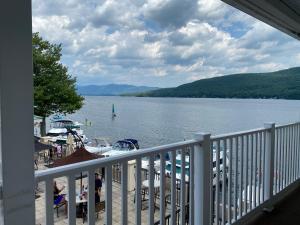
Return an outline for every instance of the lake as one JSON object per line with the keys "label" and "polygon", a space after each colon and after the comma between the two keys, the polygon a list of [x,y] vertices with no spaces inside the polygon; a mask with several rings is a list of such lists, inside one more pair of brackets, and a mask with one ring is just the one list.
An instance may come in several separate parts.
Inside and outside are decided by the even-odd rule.
{"label": "lake", "polygon": [[[133,138],[138,140],[141,147],[151,147],[175,142],[193,138],[194,133],[199,132],[209,132],[213,134],[219,134],[244,130],[262,127],[265,122],[275,122],[279,124],[300,121],[300,101],[292,100],[239,99],[224,99],[192,98],[152,98],[92,96],[88,96],[82,109],[74,114],[67,116],[72,119],[84,123],[86,118],[93,124],[90,126],[82,126],[88,138],[99,137],[109,137],[112,142],[125,138]],[[117,117],[112,120],[112,104],[114,104]]]}

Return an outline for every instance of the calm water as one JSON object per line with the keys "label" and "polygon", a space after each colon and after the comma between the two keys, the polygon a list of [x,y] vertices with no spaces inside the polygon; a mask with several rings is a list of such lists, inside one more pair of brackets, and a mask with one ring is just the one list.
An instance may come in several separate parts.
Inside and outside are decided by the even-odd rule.
{"label": "calm water", "polygon": [[[192,138],[195,132],[210,132],[213,134],[219,134],[229,132],[239,131],[253,128],[262,127],[264,122],[272,122],[281,123],[294,122],[300,120],[300,101],[288,100],[255,100],[233,99],[198,99],[176,98],[146,98],[124,97],[91,97],[86,97],[85,104],[81,110],[69,117],[84,124],[85,118],[92,122],[92,126],[83,126],[85,133],[89,138],[100,136],[103,137],[109,137],[112,142],[125,138],[133,138],[138,139],[141,147],[148,147],[180,141]],[[114,104],[117,116],[113,121],[111,116],[112,112],[112,104]]]}

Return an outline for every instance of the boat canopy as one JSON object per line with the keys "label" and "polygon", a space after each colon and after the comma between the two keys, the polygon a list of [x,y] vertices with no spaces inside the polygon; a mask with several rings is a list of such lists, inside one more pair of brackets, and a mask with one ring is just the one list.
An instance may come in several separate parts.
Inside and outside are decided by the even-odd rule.
{"label": "boat canopy", "polygon": [[82,124],[69,119],[59,119],[52,121],[54,129],[55,128],[80,128],[80,127]]}
{"label": "boat canopy", "polygon": [[120,140],[116,142],[114,146],[115,148],[126,149],[136,149],[134,148],[138,149],[138,144],[137,140],[133,139],[123,139],[125,140]]}
{"label": "boat canopy", "polygon": [[122,141],[132,142],[130,143],[134,144],[137,149],[139,149],[138,141],[135,139],[125,139]]}

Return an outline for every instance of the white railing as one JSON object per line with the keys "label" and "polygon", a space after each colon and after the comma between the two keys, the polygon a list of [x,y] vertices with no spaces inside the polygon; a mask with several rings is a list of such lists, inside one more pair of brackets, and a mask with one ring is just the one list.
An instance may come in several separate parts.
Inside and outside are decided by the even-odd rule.
{"label": "white railing", "polygon": [[[300,124],[296,123],[287,125],[275,127],[275,124],[266,124],[264,128],[229,134],[214,136],[207,134],[197,134],[193,140],[131,152],[125,155],[99,159],[47,170],[36,172],[36,183],[45,182],[45,204],[46,208],[45,221],[47,225],[54,224],[53,203],[53,179],[64,176],[68,178],[68,224],[76,224],[75,199],[76,193],[75,176],[82,172],[88,172],[88,194],[88,213],[87,220],[90,225],[95,223],[94,172],[99,168],[105,167],[105,225],[111,225],[114,216],[112,201],[115,197],[113,193],[113,183],[120,185],[121,189],[120,193],[121,197],[119,208],[121,212],[118,224],[129,225],[128,216],[135,216],[135,224],[161,225],[189,224],[193,225],[222,224],[238,224],[264,207],[270,207],[284,190],[288,190],[290,186],[298,180],[300,173],[300,156],[299,152]],[[142,163],[146,160],[148,164],[147,170],[149,187],[147,191],[148,195],[148,204],[147,219],[141,216],[142,205],[141,201],[142,181],[145,177],[142,173]],[[134,203],[128,199],[128,163],[132,163],[134,159],[135,166]],[[115,183],[112,179],[112,169],[117,163],[121,169],[121,180]],[[155,220],[155,199],[159,195],[159,217]],[[128,215],[128,208],[129,204],[134,204],[134,215]],[[180,165],[166,168],[166,153],[170,154],[169,165]],[[167,195],[170,202],[170,208],[167,213],[165,203]],[[159,170],[155,172],[155,163],[159,159]],[[159,192],[153,185],[159,181]],[[165,175],[168,168],[170,175]],[[178,156],[185,160],[178,160]],[[170,182],[166,181],[170,177]]]}
{"label": "white railing", "polygon": [[[270,134],[273,128],[268,127],[249,131],[212,137],[211,142],[212,147],[216,154],[216,176],[217,184],[211,191],[213,201],[212,208],[213,224],[232,224],[244,215],[255,208],[269,198],[268,194],[269,184],[269,179],[266,175],[269,170],[269,158]],[[220,161],[220,155],[226,155],[226,160]],[[220,162],[225,170],[220,171]]]}
{"label": "white railing", "polygon": [[274,186],[273,193],[276,194],[297,180],[298,180],[300,173],[300,153],[299,155],[300,147],[300,124],[297,123],[281,126],[276,127],[275,136],[275,144],[274,175]]}
{"label": "white railing", "polygon": [[[105,225],[112,225],[113,214],[112,201],[114,197],[112,191],[113,187],[112,176],[112,166],[118,163],[121,167],[121,196],[120,207],[121,213],[120,224],[124,225],[128,224],[128,204],[135,204],[135,213],[130,217],[135,216],[135,224],[142,224],[141,212],[142,208],[141,204],[142,172],[142,160],[148,162],[148,176],[149,187],[147,192],[149,196],[147,224],[164,224],[167,217],[170,224],[178,224],[178,217],[181,224],[186,224],[188,220],[192,221],[194,219],[186,217],[188,211],[191,216],[193,215],[193,204],[188,204],[187,191],[191,196],[188,198],[192,198],[194,192],[193,185],[186,185],[185,179],[187,171],[182,169],[179,175],[176,171],[176,167],[171,167],[170,176],[170,200],[171,210],[170,215],[166,214],[165,209],[165,192],[167,176],[161,176],[166,173],[165,153],[170,153],[172,165],[176,165],[176,155],[180,154],[183,159],[188,155],[189,171],[188,169],[189,176],[193,177],[193,150],[195,146],[200,144],[193,140],[132,152],[121,156],[98,159],[46,170],[36,172],[36,183],[45,182],[45,204],[46,208],[45,217],[45,224],[54,224],[53,195],[53,179],[61,177],[67,177],[68,181],[68,220],[69,224],[76,224],[76,204],[75,199],[76,193],[75,180],[75,176],[83,172],[88,172],[88,194],[88,210],[87,220],[89,224],[95,224],[95,201],[94,197],[95,189],[95,171],[100,168],[105,167]],[[128,201],[128,184],[127,180],[128,176],[128,162],[135,159],[135,198],[134,203]],[[154,212],[155,208],[154,199],[159,194],[159,223],[154,218]],[[157,181],[156,172],[160,173],[159,180],[159,193],[155,192],[154,181]],[[160,164],[160,170],[155,172],[154,165],[154,161],[159,157]],[[181,168],[186,168],[186,161],[181,159]],[[183,182],[178,183],[178,179],[176,175],[184,179]]]}

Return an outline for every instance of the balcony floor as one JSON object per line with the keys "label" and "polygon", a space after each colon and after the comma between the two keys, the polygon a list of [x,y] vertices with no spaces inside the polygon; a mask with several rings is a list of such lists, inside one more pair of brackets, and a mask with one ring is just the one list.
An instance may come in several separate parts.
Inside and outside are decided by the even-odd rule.
{"label": "balcony floor", "polygon": [[254,221],[248,224],[249,225],[283,225],[281,224],[288,225],[299,225],[300,223],[300,187],[299,187],[284,199],[278,204],[274,207],[274,210],[270,213],[264,213],[261,215]]}

